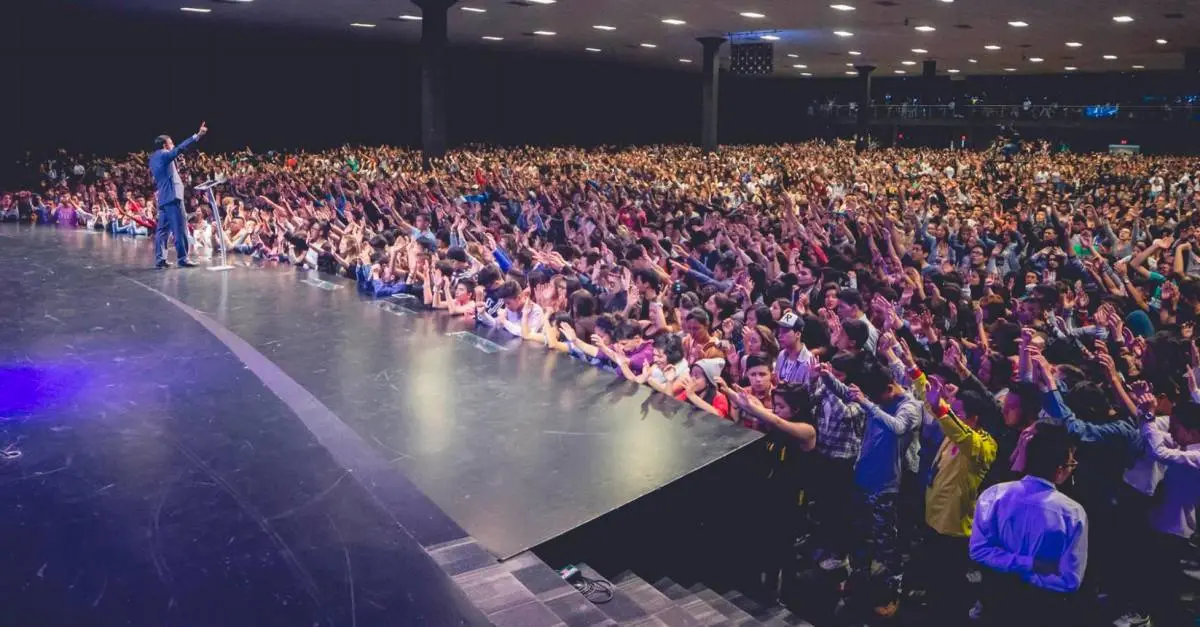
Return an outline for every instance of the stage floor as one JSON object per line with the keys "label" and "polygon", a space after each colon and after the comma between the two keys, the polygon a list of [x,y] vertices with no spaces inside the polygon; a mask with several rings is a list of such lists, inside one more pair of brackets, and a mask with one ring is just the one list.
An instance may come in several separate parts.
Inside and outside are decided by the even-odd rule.
{"label": "stage floor", "polygon": [[[4,225],[0,229],[1,311],[8,324],[0,325],[0,416],[5,417],[3,441],[23,455],[0,465],[18,515],[0,523],[0,530],[27,554],[18,562],[27,585],[85,585],[77,565],[58,573],[50,554],[104,562],[149,559],[147,576],[180,595],[201,593],[199,584],[181,586],[186,571],[215,577],[239,566],[232,550],[212,549],[225,566],[192,560],[188,542],[244,541],[286,549],[271,518],[325,543],[352,536],[366,547],[389,543],[388,517],[422,547],[469,533],[499,557],[509,557],[638,498],[757,439],[756,435],[560,355],[495,334],[481,339],[465,321],[362,298],[351,283],[283,267],[239,267],[225,274],[198,269],[152,271],[152,242],[77,231]],[[288,551],[276,550],[279,572],[259,574],[265,585],[320,587]],[[345,571],[351,560],[334,547],[327,570]],[[108,595],[120,584],[132,595],[145,581],[108,581]],[[104,579],[97,572],[86,588],[99,595]],[[13,581],[0,588],[16,595],[23,585]]]}

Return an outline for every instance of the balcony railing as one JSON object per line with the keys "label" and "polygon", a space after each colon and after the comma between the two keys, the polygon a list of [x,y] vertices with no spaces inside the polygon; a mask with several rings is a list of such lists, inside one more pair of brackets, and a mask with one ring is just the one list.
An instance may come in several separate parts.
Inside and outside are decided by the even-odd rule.
{"label": "balcony railing", "polygon": [[[1036,104],[992,105],[937,105],[894,104],[890,105],[871,105],[872,117],[877,120],[938,119],[982,120],[999,122],[1020,121],[1085,121],[1100,123],[1105,121],[1120,122],[1172,122],[1195,121],[1200,119],[1200,110],[1193,105],[1113,105],[1069,106]],[[855,120],[859,111],[856,105],[823,105],[813,105],[809,110],[813,116],[845,120]]]}

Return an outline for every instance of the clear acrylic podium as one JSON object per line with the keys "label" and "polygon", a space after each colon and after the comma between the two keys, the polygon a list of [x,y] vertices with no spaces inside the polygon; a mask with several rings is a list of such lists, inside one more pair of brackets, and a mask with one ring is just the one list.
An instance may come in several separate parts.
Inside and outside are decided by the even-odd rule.
{"label": "clear acrylic podium", "polygon": [[227,259],[226,240],[219,208],[213,189],[227,182],[223,174],[218,177],[194,187],[195,190],[205,192],[207,196],[216,224],[220,248],[221,264],[216,266],[209,266],[206,270],[215,271],[225,271],[233,269],[233,266],[229,265]]}

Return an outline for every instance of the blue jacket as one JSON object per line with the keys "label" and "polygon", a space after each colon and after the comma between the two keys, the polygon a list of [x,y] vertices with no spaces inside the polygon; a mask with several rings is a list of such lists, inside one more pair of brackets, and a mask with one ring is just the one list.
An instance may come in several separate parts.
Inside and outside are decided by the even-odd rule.
{"label": "blue jacket", "polygon": [[193,135],[179,144],[172,150],[160,149],[151,154],[149,161],[149,166],[156,185],[156,199],[159,207],[169,203],[183,200],[183,185],[174,161],[181,153],[198,139],[198,135]]}

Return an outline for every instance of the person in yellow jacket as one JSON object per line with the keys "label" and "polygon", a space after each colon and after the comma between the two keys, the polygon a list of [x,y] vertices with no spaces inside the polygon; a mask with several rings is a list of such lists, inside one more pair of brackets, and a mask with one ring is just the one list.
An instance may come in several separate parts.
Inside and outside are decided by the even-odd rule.
{"label": "person in yellow jacket", "polygon": [[972,601],[967,594],[965,576],[970,564],[968,544],[981,483],[997,456],[998,445],[994,438],[978,426],[979,416],[985,411],[989,401],[978,392],[969,390],[959,392],[934,377],[928,381],[926,396],[927,409],[937,421],[944,435],[930,474],[930,483],[926,491],[925,521],[935,533],[927,545],[928,559],[934,570],[930,573],[928,596],[930,607],[939,624],[956,624],[964,620]]}

